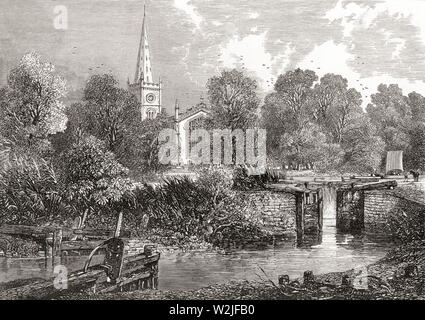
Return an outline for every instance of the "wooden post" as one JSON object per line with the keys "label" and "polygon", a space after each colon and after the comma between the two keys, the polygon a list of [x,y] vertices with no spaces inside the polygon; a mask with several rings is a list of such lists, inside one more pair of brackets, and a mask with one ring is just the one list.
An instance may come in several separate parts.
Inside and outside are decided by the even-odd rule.
{"label": "wooden post", "polygon": [[305,285],[311,284],[314,283],[314,275],[312,271],[305,271],[303,276],[304,284]]}
{"label": "wooden post", "polygon": [[321,188],[317,190],[317,196],[318,214],[318,223],[319,231],[322,232],[323,228],[323,189]]}
{"label": "wooden post", "polygon": [[284,285],[288,285],[290,281],[289,275],[279,275],[278,280],[279,285],[283,286]]}
{"label": "wooden post", "polygon": [[341,285],[344,286],[350,286],[350,279],[348,275],[343,275]]}
{"label": "wooden post", "polygon": [[297,192],[296,195],[296,225],[297,239],[298,243],[302,242],[302,240],[304,233],[304,227],[305,201],[305,197],[303,192]]}
{"label": "wooden post", "polygon": [[124,244],[123,240],[116,238],[110,239],[107,245],[105,254],[104,265],[109,266],[108,275],[114,284],[121,276],[123,267],[124,255]]}
{"label": "wooden post", "polygon": [[89,210],[87,209],[86,209],[83,214],[82,219],[81,218],[79,226],[80,230],[82,228],[84,228],[85,222],[87,218],[87,215]]}
{"label": "wooden post", "polygon": [[47,267],[48,258],[49,252],[48,235],[48,233],[46,233],[45,236],[44,243],[45,259],[45,267]]}
{"label": "wooden post", "polygon": [[122,223],[123,214],[121,210],[119,213],[116,227],[114,237],[118,238],[120,235]]}
{"label": "wooden post", "polygon": [[58,228],[60,229],[56,229],[53,234],[52,253],[52,263],[54,266],[55,261],[55,257],[61,255],[61,251],[62,235],[62,229]]}

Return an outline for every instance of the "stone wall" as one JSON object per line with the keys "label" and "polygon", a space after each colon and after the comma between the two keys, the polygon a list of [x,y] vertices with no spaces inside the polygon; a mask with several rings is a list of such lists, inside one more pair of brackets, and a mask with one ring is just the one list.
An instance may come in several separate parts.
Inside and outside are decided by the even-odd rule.
{"label": "stone wall", "polygon": [[388,233],[390,231],[389,226],[389,220],[391,213],[394,213],[399,210],[402,210],[408,213],[409,210],[425,210],[425,203],[421,203],[423,199],[418,199],[412,194],[406,194],[404,189],[397,188],[393,190],[375,190],[365,191],[364,212],[364,218],[365,230],[368,232],[384,232]]}
{"label": "stone wall", "polygon": [[145,239],[133,238],[127,240],[125,244],[124,251],[126,255],[136,255],[144,252],[144,249],[145,245],[151,244],[153,243]]}
{"label": "stone wall", "polygon": [[390,232],[388,225],[390,213],[395,211],[397,207],[399,202],[399,198],[394,196],[394,191],[390,190],[369,190],[364,192],[364,224],[366,232]]}
{"label": "stone wall", "polygon": [[253,216],[259,220],[265,230],[272,232],[274,235],[295,234],[296,230],[296,224],[295,220],[296,210],[295,194],[269,190],[261,190],[259,191],[241,191],[244,196],[248,196],[251,201],[252,211]]}

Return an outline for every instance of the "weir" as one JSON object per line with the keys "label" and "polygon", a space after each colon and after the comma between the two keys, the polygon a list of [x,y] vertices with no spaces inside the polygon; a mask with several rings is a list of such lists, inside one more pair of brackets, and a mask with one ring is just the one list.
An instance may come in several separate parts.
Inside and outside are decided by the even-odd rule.
{"label": "weir", "polygon": [[331,186],[327,185],[323,187],[323,228],[336,228],[337,224],[337,193],[336,188],[335,188]]}

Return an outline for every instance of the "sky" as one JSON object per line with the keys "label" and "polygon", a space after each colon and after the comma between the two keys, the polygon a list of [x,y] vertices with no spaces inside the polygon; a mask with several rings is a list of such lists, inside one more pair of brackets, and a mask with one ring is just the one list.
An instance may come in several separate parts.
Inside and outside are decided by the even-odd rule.
{"label": "sky", "polygon": [[[177,98],[183,109],[199,102],[201,95],[206,96],[206,82],[211,76],[218,75],[222,69],[237,68],[258,81],[258,93],[262,98],[271,91],[278,75],[298,67],[315,71],[319,77],[327,73],[340,74],[348,79],[349,86],[362,92],[364,107],[380,83],[398,83],[405,93],[415,91],[425,95],[425,0],[350,1],[328,0],[120,0],[0,0],[0,85],[4,85],[9,71],[26,52],[36,51],[56,66],[58,71],[67,81],[71,98],[76,98],[90,75],[97,73],[113,73],[125,88],[127,79],[134,76],[144,7],[146,3],[148,32],[154,79],[161,77],[163,84],[163,102],[170,113]],[[64,12],[57,7],[67,9],[67,29],[58,29],[57,23],[59,14]]]}

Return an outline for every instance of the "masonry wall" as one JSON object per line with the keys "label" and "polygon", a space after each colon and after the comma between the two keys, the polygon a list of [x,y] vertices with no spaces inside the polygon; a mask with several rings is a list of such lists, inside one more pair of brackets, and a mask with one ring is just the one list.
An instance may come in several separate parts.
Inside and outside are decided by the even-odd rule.
{"label": "masonry wall", "polygon": [[144,252],[144,249],[145,245],[148,245],[153,243],[145,239],[133,238],[127,240],[124,249],[126,255],[136,255]]}
{"label": "masonry wall", "polygon": [[295,223],[296,208],[295,195],[289,193],[267,190],[262,190],[260,191],[243,191],[243,196],[247,196],[251,200],[252,214],[254,218],[258,219],[264,230],[271,231],[274,235],[295,234],[296,230],[296,221]]}
{"label": "masonry wall", "polygon": [[397,191],[393,190],[371,190],[367,191],[364,191],[364,226],[366,232],[382,232],[389,233],[389,217],[392,212],[394,212],[403,206],[403,201],[407,201],[395,196]]}

